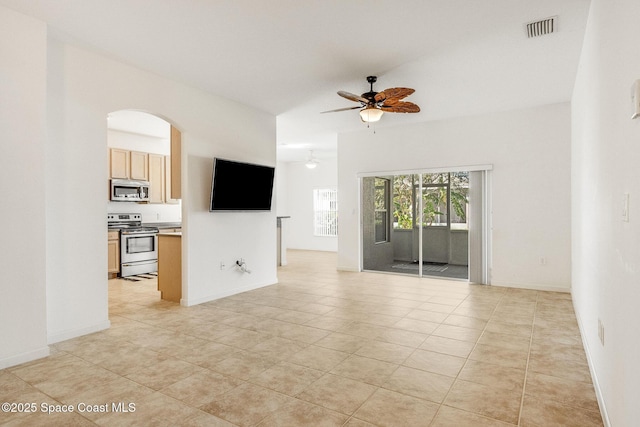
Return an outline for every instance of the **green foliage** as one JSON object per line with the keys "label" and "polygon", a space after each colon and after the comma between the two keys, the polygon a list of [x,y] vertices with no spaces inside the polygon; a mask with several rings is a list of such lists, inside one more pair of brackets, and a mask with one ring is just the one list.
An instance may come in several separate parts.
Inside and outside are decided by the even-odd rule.
{"label": "green foliage", "polygon": [[[450,199],[452,215],[455,222],[466,223],[466,206],[468,202],[468,184],[469,180],[468,173],[462,172],[458,173],[423,174],[423,203],[422,221],[423,225],[430,226],[437,220],[447,222],[447,218],[438,218],[446,215],[448,198],[447,193],[447,182],[450,187]],[[414,202],[419,186],[418,175],[396,175],[393,180],[393,214],[397,229],[411,229],[417,225],[416,211],[417,207]]]}

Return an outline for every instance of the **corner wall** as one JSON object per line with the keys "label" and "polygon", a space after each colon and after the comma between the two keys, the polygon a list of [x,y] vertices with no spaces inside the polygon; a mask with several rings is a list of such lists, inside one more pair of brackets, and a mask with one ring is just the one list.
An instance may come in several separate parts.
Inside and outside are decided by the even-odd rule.
{"label": "corner wall", "polygon": [[[124,109],[135,109],[156,114],[174,124],[183,134],[183,275],[185,281],[182,304],[190,305],[277,282],[275,208],[268,213],[216,215],[208,212],[213,160],[216,156],[275,166],[276,160],[275,119],[273,115],[227,100],[48,37],[46,24],[0,6],[0,126],[3,132],[0,169],[3,200],[11,209],[0,209],[0,219],[5,226],[1,247],[2,291],[0,302],[0,369],[48,355],[48,344],[108,328],[107,243],[106,223],[108,184],[107,113]],[[231,269],[211,268],[224,258],[228,265],[239,257],[244,258],[253,274],[241,274]]]}
{"label": "corner wall", "polygon": [[0,164],[0,193],[2,197],[2,206],[0,210],[0,222],[3,226],[0,248],[0,288],[2,295],[0,302],[0,369],[48,355],[46,315],[46,260],[45,237],[46,217],[45,194],[46,183],[45,162],[46,132],[46,58],[47,30],[44,24],[0,6],[0,126],[2,130]]}
{"label": "corner wall", "polygon": [[[630,89],[633,82],[640,77],[640,59],[637,43],[640,38],[640,3],[636,0],[592,0],[583,49],[572,101],[572,276],[573,300],[605,421],[612,426],[636,426],[640,417],[640,371],[637,364],[640,357],[640,335],[637,330],[640,323],[640,171],[640,119],[631,120],[631,106]],[[622,212],[624,194],[629,194],[629,222],[623,221]],[[600,341],[598,334],[598,320],[604,325],[604,346]]]}

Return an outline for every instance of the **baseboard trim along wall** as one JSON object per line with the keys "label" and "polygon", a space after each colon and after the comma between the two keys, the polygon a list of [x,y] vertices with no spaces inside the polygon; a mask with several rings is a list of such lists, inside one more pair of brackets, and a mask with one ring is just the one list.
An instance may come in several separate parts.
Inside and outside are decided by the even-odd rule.
{"label": "baseboard trim along wall", "polygon": [[592,379],[597,400],[599,405],[600,411],[603,421],[604,427],[611,427],[611,425],[599,382],[596,371],[594,370],[593,363],[588,344],[584,337],[585,337],[585,328],[583,327],[583,323],[577,310],[576,311],[575,301],[572,301],[584,349]]}
{"label": "baseboard trim along wall", "polygon": [[0,370],[17,365],[46,357],[50,355],[50,350],[48,346],[40,348],[24,353],[23,353],[6,358],[0,360]]}
{"label": "baseboard trim along wall", "polygon": [[52,334],[48,336],[48,344],[53,344],[64,341],[81,336],[101,331],[110,328],[110,320],[105,321],[95,325],[83,328],[70,330]]}

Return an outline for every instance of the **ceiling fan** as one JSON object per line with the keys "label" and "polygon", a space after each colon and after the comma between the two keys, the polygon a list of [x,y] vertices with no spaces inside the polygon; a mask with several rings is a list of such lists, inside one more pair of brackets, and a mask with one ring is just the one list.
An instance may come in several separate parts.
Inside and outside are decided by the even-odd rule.
{"label": "ceiling fan", "polygon": [[373,89],[373,85],[377,80],[377,76],[368,76],[367,81],[370,85],[370,91],[362,94],[358,95],[343,91],[337,91],[338,95],[349,100],[360,103],[360,106],[349,107],[321,112],[323,113],[336,112],[356,109],[360,109],[360,115],[363,122],[375,122],[379,121],[384,112],[403,113],[416,113],[420,111],[419,105],[409,102],[400,100],[414,93],[414,89],[408,88],[389,88],[377,93]]}

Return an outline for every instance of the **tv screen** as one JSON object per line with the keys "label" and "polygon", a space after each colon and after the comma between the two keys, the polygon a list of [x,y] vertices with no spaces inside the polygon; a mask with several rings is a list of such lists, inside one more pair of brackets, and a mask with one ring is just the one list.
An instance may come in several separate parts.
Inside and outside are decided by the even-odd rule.
{"label": "tv screen", "polygon": [[210,206],[210,211],[271,211],[272,194],[275,168],[267,166],[246,163],[215,158],[214,162]]}

